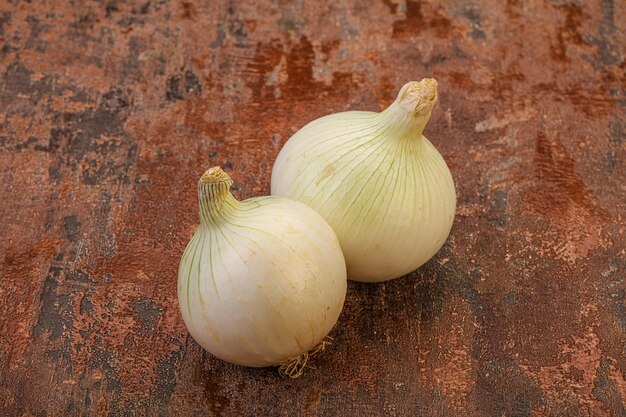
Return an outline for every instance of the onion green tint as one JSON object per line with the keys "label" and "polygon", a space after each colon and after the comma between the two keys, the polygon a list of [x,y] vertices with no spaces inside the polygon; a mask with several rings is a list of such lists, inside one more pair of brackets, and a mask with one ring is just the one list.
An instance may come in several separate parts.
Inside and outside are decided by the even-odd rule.
{"label": "onion green tint", "polygon": [[237,201],[229,191],[233,180],[217,166],[208,170],[198,182],[198,195],[200,211],[200,225],[183,254],[178,273],[178,295],[181,313],[191,335],[207,351],[228,362],[246,366],[283,365],[316,348],[336,323],[343,306],[347,285],[345,263],[337,237],[328,224],[313,210],[301,203],[278,197],[261,197]]}
{"label": "onion green tint", "polygon": [[273,167],[271,187],[272,195],[285,197],[303,202],[324,217],[337,234],[344,254],[350,279],[367,282],[385,281],[407,274],[426,262],[441,248],[451,229],[456,207],[456,195],[452,176],[443,158],[423,133],[437,99],[437,83],[433,78],[416,82],[410,82],[403,86],[394,102],[382,112],[351,111],[329,115],[311,122],[294,134],[287,142],[279,154]]}

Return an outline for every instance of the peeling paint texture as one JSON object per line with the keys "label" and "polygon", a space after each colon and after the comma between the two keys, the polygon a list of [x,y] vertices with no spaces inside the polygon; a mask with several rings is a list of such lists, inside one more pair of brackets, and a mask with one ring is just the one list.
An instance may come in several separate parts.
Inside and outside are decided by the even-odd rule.
{"label": "peeling paint texture", "polygon": [[[613,0],[287,1],[238,2],[229,0],[51,1],[0,0],[0,371],[0,416],[146,415],[157,416],[626,416],[626,2]],[[284,142],[300,127],[324,114],[355,109],[378,111],[388,105],[404,82],[434,76],[440,83],[440,101],[425,133],[449,163],[458,189],[458,211],[450,238],[433,260],[404,278],[376,285],[350,283],[344,312],[331,334],[335,341],[298,380],[282,379],[274,369],[247,369],[221,362],[205,352],[189,337],[178,311],[176,284],[178,261],[198,221],[195,182],[206,168],[219,164],[236,180],[235,195],[241,199],[268,193],[272,163]]]}

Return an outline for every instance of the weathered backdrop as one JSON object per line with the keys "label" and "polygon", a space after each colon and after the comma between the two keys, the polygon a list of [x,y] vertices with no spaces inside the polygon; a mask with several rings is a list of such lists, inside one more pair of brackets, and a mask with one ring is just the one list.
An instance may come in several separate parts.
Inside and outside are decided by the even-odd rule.
{"label": "weathered backdrop", "polygon": [[[626,233],[625,50],[626,2],[562,0],[340,1],[303,2],[268,1],[254,5],[235,1],[0,1],[0,415],[122,415],[363,416],[367,415],[430,416],[626,416]],[[449,241],[430,263],[404,278],[380,285],[350,284],[345,309],[333,334],[335,342],[299,380],[282,379],[274,369],[246,369],[226,364],[203,352],[187,333],[180,316],[175,292],[178,260],[197,223],[196,180],[207,167],[220,164],[234,177],[239,199],[268,193],[271,165],[282,144],[304,123],[327,113],[353,109],[379,110],[391,102],[402,83],[427,76],[438,78],[441,99],[426,133],[448,161],[458,186],[458,213]]]}

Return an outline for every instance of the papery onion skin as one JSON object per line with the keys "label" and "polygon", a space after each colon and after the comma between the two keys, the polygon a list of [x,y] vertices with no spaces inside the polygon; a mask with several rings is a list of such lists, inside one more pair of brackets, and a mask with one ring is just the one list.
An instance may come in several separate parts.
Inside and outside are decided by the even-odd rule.
{"label": "papery onion skin", "polygon": [[287,142],[277,157],[272,171],[271,194],[303,202],[321,214],[337,233],[346,259],[349,279],[366,282],[384,281],[402,276],[416,269],[430,259],[442,246],[450,232],[456,208],[456,195],[452,175],[441,155],[422,133],[437,99],[437,82],[431,78],[417,82],[410,82],[403,87],[392,105],[380,113],[356,111],[333,114],[313,121],[294,134]]}
{"label": "papery onion skin", "polygon": [[229,192],[232,181],[220,168],[211,168],[199,182],[201,224],[183,254],[178,272],[178,295],[181,312],[186,325],[193,338],[206,350],[218,358],[239,365],[254,367],[277,365],[313,349],[335,325],[344,304],[347,283],[345,263],[336,235],[327,223],[313,210],[301,203],[278,197],[259,197],[239,202]]}

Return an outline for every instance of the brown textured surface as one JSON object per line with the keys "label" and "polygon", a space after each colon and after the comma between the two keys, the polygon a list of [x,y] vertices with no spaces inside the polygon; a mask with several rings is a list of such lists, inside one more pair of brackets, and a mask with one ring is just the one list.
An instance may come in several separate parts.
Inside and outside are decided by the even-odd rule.
{"label": "brown textured surface", "polygon": [[[421,2],[374,1],[266,2],[257,6],[233,1],[56,1],[47,3],[3,0],[0,9],[0,415],[214,415],[583,416],[626,416],[626,199],[625,84],[626,2],[609,0],[586,1],[464,0]],[[220,362],[202,351],[188,335],[179,315],[175,291],[177,263],[197,221],[195,185],[204,168],[220,164],[234,177],[239,199],[267,193],[273,159],[288,136],[313,118],[332,112],[353,109],[379,110],[390,102],[404,82],[426,76],[438,78],[441,99],[426,133],[448,161],[458,186],[459,205],[451,237],[436,258],[410,276],[381,285],[350,284],[344,312],[333,334],[336,342],[313,362],[316,367],[297,380],[282,379],[274,369],[248,370]]]}

